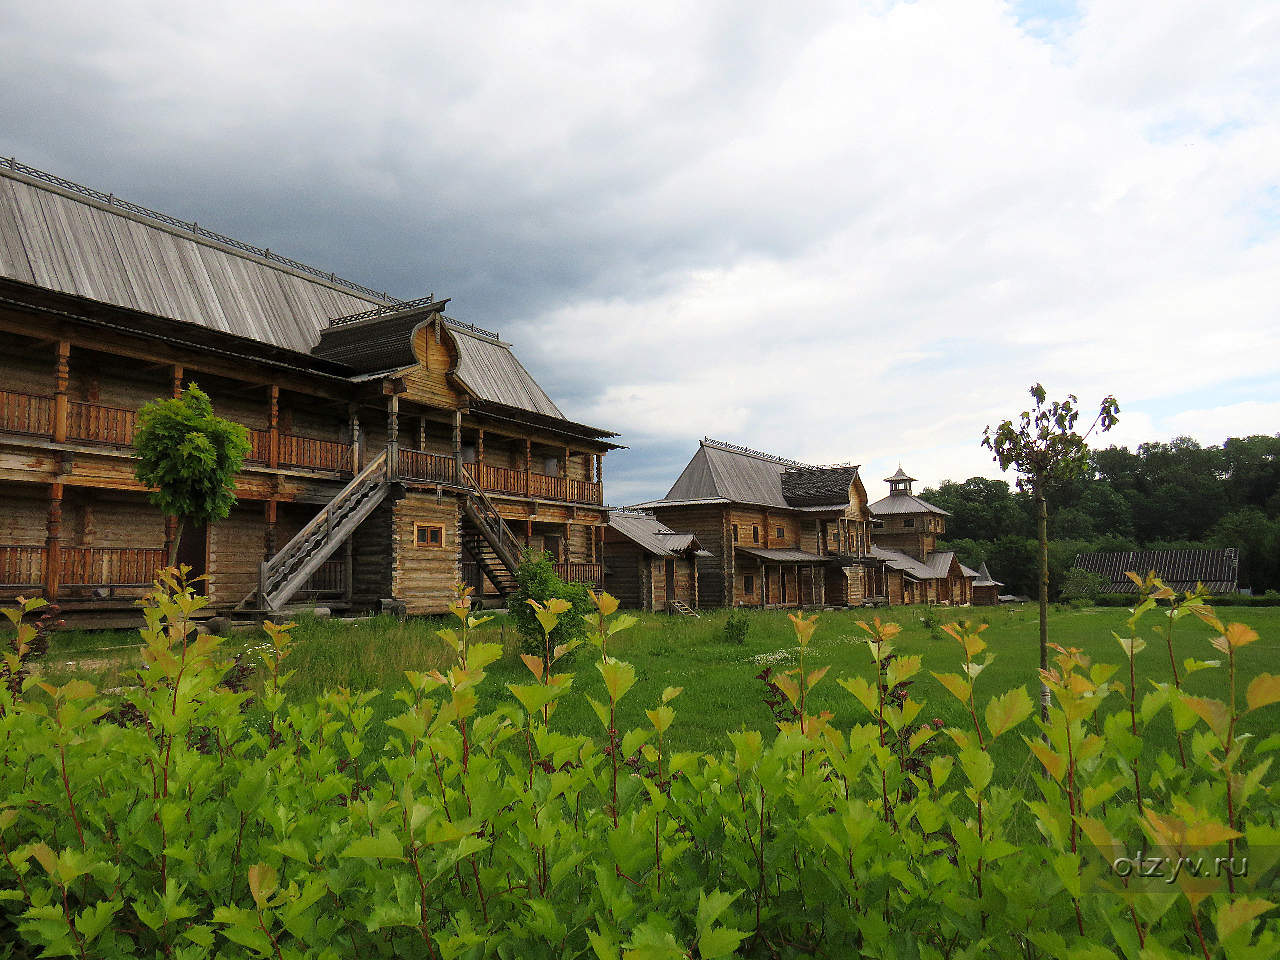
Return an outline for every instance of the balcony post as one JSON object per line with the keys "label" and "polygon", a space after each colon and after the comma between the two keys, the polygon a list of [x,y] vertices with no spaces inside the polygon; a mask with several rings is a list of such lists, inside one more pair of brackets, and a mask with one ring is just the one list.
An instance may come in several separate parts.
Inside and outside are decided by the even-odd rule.
{"label": "balcony post", "polygon": [[53,482],[50,487],[47,523],[46,554],[44,576],[44,594],[47,602],[52,603],[57,599],[59,587],[61,560],[61,531],[63,486],[62,482]]}
{"label": "balcony post", "polygon": [[417,449],[424,451],[427,449],[427,419],[425,415],[420,415],[418,419],[418,432]]}
{"label": "balcony post", "polygon": [[483,472],[484,456],[484,432],[483,428],[477,428],[476,461],[482,473]]}
{"label": "balcony post", "polygon": [[398,475],[398,431],[399,399],[398,394],[393,392],[388,396],[387,405],[387,423],[388,479],[395,479]]}
{"label": "balcony post", "polygon": [[348,410],[351,438],[351,463],[353,475],[358,475],[362,469],[361,454],[361,428],[357,405],[350,404]]}
{"label": "balcony post", "polygon": [[171,369],[171,394],[174,399],[180,398],[183,388],[183,381],[185,373],[183,365],[174,364]]}
{"label": "balcony post", "polygon": [[177,534],[177,518],[174,516],[166,516],[164,519],[164,539],[165,565],[172,565],[174,562],[173,558],[174,546]]}
{"label": "balcony post", "polygon": [[602,454],[597,453],[594,457],[595,482],[598,487],[598,503],[603,504],[603,458]]}
{"label": "balcony post", "polygon": [[279,402],[279,386],[274,384],[270,386],[269,397],[269,425],[268,466],[272,469],[278,469],[280,462]]}
{"label": "balcony post", "polygon": [[454,409],[452,440],[454,454],[456,477],[457,483],[462,483],[463,469],[462,465],[461,440],[462,433],[461,420],[461,409]]}
{"label": "balcony post", "polygon": [[69,405],[68,398],[69,368],[69,355],[70,345],[68,340],[60,340],[57,345],[54,375],[53,439],[57,442],[65,442],[67,438]]}
{"label": "balcony post", "polygon": [[277,502],[273,500],[266,500],[264,506],[265,523],[264,538],[264,560],[269,560],[277,553]]}

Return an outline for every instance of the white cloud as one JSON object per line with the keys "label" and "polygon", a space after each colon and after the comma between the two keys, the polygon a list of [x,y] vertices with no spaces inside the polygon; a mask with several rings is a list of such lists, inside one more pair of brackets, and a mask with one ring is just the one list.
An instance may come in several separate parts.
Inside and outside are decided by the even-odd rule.
{"label": "white cloud", "polygon": [[[1280,402],[1275,386],[1223,409],[1175,416],[1180,394],[1278,375],[1280,130],[1280,15],[1268,0],[1209,6],[1195,0],[1089,3],[1052,44],[1027,32],[999,0],[776,4],[292,4],[162,4],[134,3],[14,5],[0,14],[0,79],[30,116],[6,118],[16,140],[5,151],[124,194],[129,184],[189,203],[247,237],[412,297],[426,287],[453,297],[456,316],[500,329],[571,416],[623,431],[637,465],[647,448],[674,451],[708,433],[810,461],[862,461],[872,492],[899,460],[925,483],[997,471],[977,442],[984,425],[1018,413],[1032,381],[1091,403],[1114,392],[1124,408],[1116,442],[1134,443],[1239,422],[1261,430]],[[619,500],[661,494],[682,464],[672,461],[667,481],[625,466],[611,478]]]}

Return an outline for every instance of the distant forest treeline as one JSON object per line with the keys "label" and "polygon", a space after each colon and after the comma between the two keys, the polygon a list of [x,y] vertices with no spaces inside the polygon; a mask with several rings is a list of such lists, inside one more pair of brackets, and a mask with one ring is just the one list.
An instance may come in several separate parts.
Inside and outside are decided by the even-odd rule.
{"label": "distant forest treeline", "polygon": [[[1063,576],[1079,552],[1238,546],[1241,552],[1240,584],[1258,593],[1280,587],[1280,439],[1279,435],[1230,439],[1219,446],[1203,447],[1191,438],[1140,445],[1134,453],[1122,446],[1096,450],[1090,454],[1091,470],[1085,477],[1049,491],[1050,596],[1056,599]],[[1002,592],[1035,596],[1038,565],[1034,505],[1029,495],[1012,491],[1004,481],[973,477],[961,483],[949,481],[923,491],[922,497],[950,512],[944,546],[957,551],[960,561],[975,568],[985,560],[995,578],[1005,583]]]}

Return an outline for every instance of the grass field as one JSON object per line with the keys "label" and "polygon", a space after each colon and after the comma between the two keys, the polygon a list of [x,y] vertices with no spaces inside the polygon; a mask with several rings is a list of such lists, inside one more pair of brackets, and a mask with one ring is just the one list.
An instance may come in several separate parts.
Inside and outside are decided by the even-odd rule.
{"label": "grass field", "polygon": [[[725,642],[723,610],[692,619],[646,613],[637,625],[610,640],[610,653],[635,665],[639,681],[621,704],[619,728],[647,725],[643,711],[654,706],[666,686],[682,686],[685,692],[673,703],[678,715],[668,739],[676,749],[715,750],[727,745],[726,730],[772,728],[773,720],[763,701],[765,686],[757,677],[767,665],[781,671],[796,665],[796,647],[791,623],[782,611],[749,612],[750,630],[743,645]],[[875,613],[904,626],[895,643],[899,652],[923,654],[925,667],[910,695],[927,703],[920,719],[940,718],[948,725],[969,725],[961,706],[927,671],[955,672],[962,660],[958,644],[930,624],[948,622],[957,614],[991,622],[983,636],[994,659],[976,683],[979,710],[989,698],[1021,683],[1035,698],[1038,622],[1035,605],[957,610],[916,607],[823,613],[806,661],[809,668],[829,664],[833,667],[812,698],[814,710],[831,710],[839,727],[867,719],[860,705],[835,682],[838,677],[872,676],[871,660],[856,621]],[[403,684],[403,671],[446,668],[450,660],[435,633],[443,620],[382,617],[351,623],[303,618],[294,632],[297,644],[286,665],[296,670],[292,693],[307,696],[335,687],[379,691],[373,705],[376,718],[401,710],[391,694]],[[78,675],[107,689],[123,685],[138,664],[136,633],[59,633],[39,670],[55,683]],[[1126,610],[1111,608],[1061,609],[1051,612],[1050,641],[1081,648],[1096,661],[1123,664],[1125,658],[1111,631],[1123,631]],[[1248,623],[1261,633],[1261,641],[1241,650],[1238,663],[1244,681],[1258,672],[1280,670],[1280,608],[1223,608],[1217,610],[1221,618]],[[481,711],[510,698],[505,684],[532,682],[518,655],[518,639],[511,622],[500,616],[477,631],[477,639],[502,642],[507,654],[491,667],[481,693]],[[1140,689],[1172,678],[1164,637],[1149,633],[1157,618],[1147,615],[1148,647],[1137,659]],[[1181,672],[1184,659],[1216,659],[1207,628],[1189,616],[1174,628],[1174,650]],[[600,734],[599,723],[585,699],[571,692],[558,707],[551,724],[567,730]],[[605,699],[594,648],[583,646],[561,665],[576,674],[575,690]],[[1226,699],[1226,670],[1203,670],[1185,679],[1189,691]],[[1148,754],[1174,749],[1172,726],[1166,712],[1145,744]],[[995,747],[1024,757],[1027,753],[1019,740],[1006,736]],[[262,634],[241,634],[231,641],[234,650],[262,642]],[[1247,717],[1241,729],[1263,735],[1271,731],[1251,728]]]}

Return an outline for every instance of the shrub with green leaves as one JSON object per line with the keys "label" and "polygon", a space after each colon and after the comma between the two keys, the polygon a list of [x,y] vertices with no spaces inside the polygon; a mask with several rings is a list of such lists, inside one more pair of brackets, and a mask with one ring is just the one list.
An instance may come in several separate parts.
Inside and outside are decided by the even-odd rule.
{"label": "shrub with green leaves", "polygon": [[235,503],[234,480],[251,448],[247,428],[214,415],[211,400],[193,381],[178,398],[163,398],[148,402],[139,411],[133,447],[138,460],[135,472],[138,479],[151,488],[147,497],[167,515],[179,518],[179,527],[171,548],[170,563],[175,559],[183,523],[201,524],[226,519]]}
{"label": "shrub with green leaves", "polygon": [[745,643],[750,627],[750,619],[744,611],[738,610],[730,613],[724,627],[724,637],[726,642],[740,645]]}
{"label": "shrub with green leaves", "polygon": [[581,583],[567,583],[559,577],[550,554],[544,551],[529,550],[515,572],[517,587],[507,598],[511,616],[515,621],[521,640],[522,649],[527,653],[537,653],[541,651],[544,639],[541,627],[530,604],[545,605],[553,599],[569,602],[574,615],[563,619],[554,629],[552,639],[555,645],[584,640],[587,632],[584,618],[593,611],[588,588]]}
{"label": "shrub with green leaves", "polygon": [[[819,957],[937,960],[1000,958],[1270,960],[1280,954],[1276,872],[1280,863],[1280,798],[1271,768],[1280,734],[1257,741],[1239,734],[1239,718],[1280,703],[1280,676],[1257,674],[1246,686],[1235,670],[1238,650],[1260,639],[1247,625],[1221,622],[1199,593],[1179,595],[1151,577],[1117,638],[1122,667],[1090,662],[1079,650],[1059,645],[1042,679],[1054,695],[1048,721],[1039,721],[1025,687],[989,691],[982,675],[991,658],[979,624],[945,624],[944,635],[963,655],[959,672],[929,674],[920,656],[895,652],[896,624],[863,622],[870,675],[838,678],[860,719],[844,728],[811,703],[827,672],[812,645],[820,618],[793,616],[798,665],[773,677],[795,712],[772,735],[738,730],[718,754],[674,752],[668,743],[682,689],[656,691],[642,728],[618,729],[618,703],[635,694],[636,669],[610,654],[610,639],[633,622],[608,595],[595,596],[577,676],[563,667],[580,642],[550,640],[575,611],[559,598],[529,605],[544,641],[501,707],[480,714],[477,693],[502,648],[476,640],[467,590],[452,607],[457,626],[438,631],[453,665],[430,673],[407,672],[382,755],[365,755],[374,731],[372,694],[335,690],[312,700],[290,695],[291,625],[269,626],[257,704],[228,689],[221,639],[196,634],[192,617],[206,602],[169,570],[145,609],[141,671],[122,695],[136,719],[125,727],[105,720],[110,702],[80,679],[56,687],[34,677],[0,694],[0,956],[247,958],[599,958],[605,960]],[[1184,623],[1203,633],[1208,660],[1186,660],[1181,673],[1218,671],[1221,699],[1142,681],[1143,667]],[[568,696],[586,697],[601,726],[595,737],[561,728],[555,708]],[[928,698],[955,696],[969,720],[954,729],[919,721]],[[1174,726],[1180,752],[1144,760],[1143,735]],[[1144,617],[1161,620],[1148,654]],[[28,641],[32,627],[21,623],[14,644]]]}

